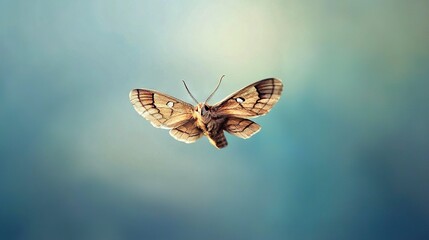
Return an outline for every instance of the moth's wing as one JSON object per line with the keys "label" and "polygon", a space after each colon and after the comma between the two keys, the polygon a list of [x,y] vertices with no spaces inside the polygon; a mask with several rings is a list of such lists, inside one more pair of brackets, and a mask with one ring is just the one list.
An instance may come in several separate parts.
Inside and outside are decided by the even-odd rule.
{"label": "moth's wing", "polygon": [[164,128],[168,129],[175,128],[182,125],[191,119],[192,120],[193,106],[185,102],[178,99],[162,93],[153,90],[143,89],[133,89],[129,95],[130,100],[134,107],[137,112],[146,119],[150,121],[153,126],[160,128]]}
{"label": "moth's wing", "polygon": [[242,118],[248,118],[261,116],[269,112],[279,99],[283,89],[283,85],[280,79],[273,78],[269,78],[254,83],[234,93],[215,105],[213,107],[217,114],[237,117]]}
{"label": "moth's wing", "polygon": [[256,123],[248,119],[232,117],[228,118],[224,126],[224,129],[231,134],[244,139],[250,138],[253,135],[260,131],[261,127]]}
{"label": "moth's wing", "polygon": [[203,132],[196,126],[195,121],[196,120],[192,119],[190,120],[184,124],[178,127],[171,129],[169,133],[173,137],[177,140],[180,141],[187,143],[192,143],[194,142],[202,136],[203,136]]}

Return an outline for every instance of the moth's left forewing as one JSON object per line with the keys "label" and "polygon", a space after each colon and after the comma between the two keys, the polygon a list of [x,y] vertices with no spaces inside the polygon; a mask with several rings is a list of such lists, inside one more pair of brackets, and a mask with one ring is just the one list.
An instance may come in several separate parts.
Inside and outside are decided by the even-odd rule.
{"label": "moth's left forewing", "polygon": [[283,88],[281,80],[274,78],[269,78],[254,83],[232,94],[217,104],[213,106],[217,114],[243,118],[250,118],[264,115],[270,111],[280,98]]}
{"label": "moth's left forewing", "polygon": [[133,89],[129,95],[130,100],[134,107],[137,112],[146,119],[150,121],[153,126],[160,128],[165,128],[169,129],[177,127],[189,121],[192,117],[193,110],[193,106],[185,102],[173,97],[163,93],[154,90],[144,89]]}

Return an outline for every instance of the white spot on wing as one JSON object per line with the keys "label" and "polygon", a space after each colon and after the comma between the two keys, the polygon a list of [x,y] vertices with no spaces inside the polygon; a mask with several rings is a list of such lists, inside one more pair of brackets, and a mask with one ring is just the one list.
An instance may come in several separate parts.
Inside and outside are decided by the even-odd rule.
{"label": "white spot on wing", "polygon": [[239,97],[235,99],[238,103],[243,103],[244,102],[244,98]]}
{"label": "white spot on wing", "polygon": [[170,108],[172,108],[174,105],[174,103],[170,101],[169,102],[168,101],[166,105]]}

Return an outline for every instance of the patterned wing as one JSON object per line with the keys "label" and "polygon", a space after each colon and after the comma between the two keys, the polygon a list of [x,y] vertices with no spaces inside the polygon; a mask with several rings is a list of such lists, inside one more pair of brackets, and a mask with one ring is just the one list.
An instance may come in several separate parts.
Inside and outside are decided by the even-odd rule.
{"label": "patterned wing", "polygon": [[266,115],[278,101],[282,93],[283,87],[281,80],[274,78],[269,78],[254,83],[234,93],[215,105],[213,107],[217,114],[222,115],[226,115],[229,117],[248,118]]}
{"label": "patterned wing", "polygon": [[134,107],[136,111],[146,119],[151,122],[154,127],[160,128],[164,128],[169,129],[178,127],[186,123],[192,118],[193,106],[185,102],[178,99],[159,92],[153,90],[141,89],[134,89],[129,93],[130,100]]}
{"label": "patterned wing", "polygon": [[260,131],[261,127],[256,123],[248,119],[232,117],[225,122],[224,129],[231,134],[244,139],[250,138],[253,135]]}
{"label": "patterned wing", "polygon": [[177,140],[180,141],[187,143],[192,143],[194,142],[202,136],[203,136],[203,132],[196,126],[195,121],[193,118],[192,120],[190,120],[184,124],[178,127],[171,129],[169,133],[173,137]]}

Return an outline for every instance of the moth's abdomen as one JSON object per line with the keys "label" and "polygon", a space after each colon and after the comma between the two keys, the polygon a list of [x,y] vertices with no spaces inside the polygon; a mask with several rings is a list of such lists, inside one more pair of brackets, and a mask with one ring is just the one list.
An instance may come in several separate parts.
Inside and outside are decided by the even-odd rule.
{"label": "moth's abdomen", "polygon": [[228,144],[225,136],[223,130],[222,130],[215,134],[211,134],[208,136],[207,136],[211,144],[212,144],[217,148],[223,148],[227,146]]}

